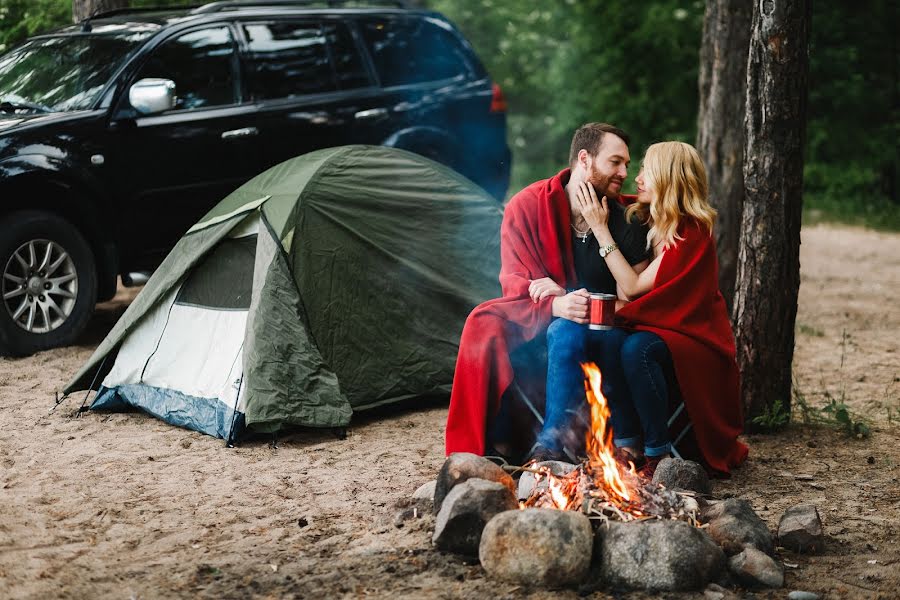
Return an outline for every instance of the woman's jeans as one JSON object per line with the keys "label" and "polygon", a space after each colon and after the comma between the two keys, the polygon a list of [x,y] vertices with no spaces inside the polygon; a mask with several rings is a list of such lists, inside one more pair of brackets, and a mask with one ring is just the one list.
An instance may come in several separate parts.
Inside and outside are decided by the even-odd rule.
{"label": "woman's jeans", "polygon": [[667,423],[669,411],[669,385],[667,379],[673,372],[671,355],[661,337],[649,332],[630,332],[622,329],[592,330],[584,325],[560,318],[553,321],[548,330],[548,373],[544,424],[536,442],[556,454],[565,452],[577,456],[584,454],[585,438],[589,425],[589,411],[586,400],[581,362],[594,361],[602,372],[602,391],[609,403],[614,442],[617,447],[643,448],[647,456],[661,456],[671,452]]}

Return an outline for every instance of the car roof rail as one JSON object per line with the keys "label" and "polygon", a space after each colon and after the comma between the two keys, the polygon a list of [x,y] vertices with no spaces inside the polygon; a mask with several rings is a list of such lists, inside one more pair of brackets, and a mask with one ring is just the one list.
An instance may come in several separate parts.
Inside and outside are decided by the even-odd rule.
{"label": "car roof rail", "polygon": [[91,14],[85,21],[95,19],[104,18],[126,14],[148,13],[155,12],[168,12],[182,10],[193,10],[203,6],[198,4],[192,4],[188,5],[151,6],[141,7],[135,7],[131,8],[127,7],[107,10],[98,10]]}
{"label": "car roof rail", "polygon": [[411,8],[409,0],[373,0],[369,1],[351,0],[218,0],[193,9],[192,13],[197,14],[212,13],[232,9],[255,7],[294,7],[317,5],[324,5],[330,8],[339,8],[349,4],[370,4],[376,6],[392,6],[405,9]]}

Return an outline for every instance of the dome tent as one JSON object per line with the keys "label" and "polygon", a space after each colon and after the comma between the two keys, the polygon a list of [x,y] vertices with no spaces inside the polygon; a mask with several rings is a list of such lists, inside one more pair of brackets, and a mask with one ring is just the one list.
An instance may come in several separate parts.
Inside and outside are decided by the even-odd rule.
{"label": "dome tent", "polygon": [[91,409],[140,408],[171,423],[231,440],[245,430],[273,432],[288,426],[337,427],[347,425],[354,411],[403,400],[449,393],[462,325],[473,306],[498,295],[500,205],[475,184],[440,164],[403,150],[366,146],[347,146],[317,151],[288,160],[255,177],[224,199],[184,235],[64,392],[97,389]]}

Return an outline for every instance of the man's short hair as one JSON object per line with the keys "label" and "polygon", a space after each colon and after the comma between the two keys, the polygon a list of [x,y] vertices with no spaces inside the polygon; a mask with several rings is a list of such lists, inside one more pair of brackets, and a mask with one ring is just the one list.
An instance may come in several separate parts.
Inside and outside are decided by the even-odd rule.
{"label": "man's short hair", "polygon": [[629,136],[621,129],[606,123],[594,123],[583,124],[575,133],[573,137],[570,151],[569,164],[574,165],[577,160],[578,154],[581,149],[585,149],[591,156],[596,156],[602,146],[603,138],[606,133],[610,133],[616,135],[624,141],[627,146],[630,143]]}

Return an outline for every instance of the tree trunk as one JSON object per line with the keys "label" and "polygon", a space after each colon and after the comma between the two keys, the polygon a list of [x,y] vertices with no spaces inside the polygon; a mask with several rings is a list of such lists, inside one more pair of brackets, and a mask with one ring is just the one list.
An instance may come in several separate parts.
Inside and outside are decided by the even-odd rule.
{"label": "tree trunk", "polygon": [[124,8],[129,6],[129,0],[73,0],[73,20],[76,24],[96,13],[119,8]]}
{"label": "tree trunk", "polygon": [[719,263],[719,286],[730,312],[733,304],[743,198],[743,156],[744,130],[739,124],[743,121],[746,90],[747,58],[751,27],[752,5],[749,0],[707,0],[704,18],[703,37],[700,55],[699,89],[700,103],[698,118],[697,148],[705,162],[709,177],[711,202],[718,212],[715,232]]}
{"label": "tree trunk", "polygon": [[789,411],[791,399],[791,371],[798,292],[803,159],[807,112],[808,78],[808,47],[811,17],[811,0],[757,0],[754,4],[748,62],[743,176],[745,192],[742,215],[737,278],[733,313],[737,347],[737,360],[742,373],[741,389],[748,429],[753,429],[751,418],[771,409],[777,400]]}

